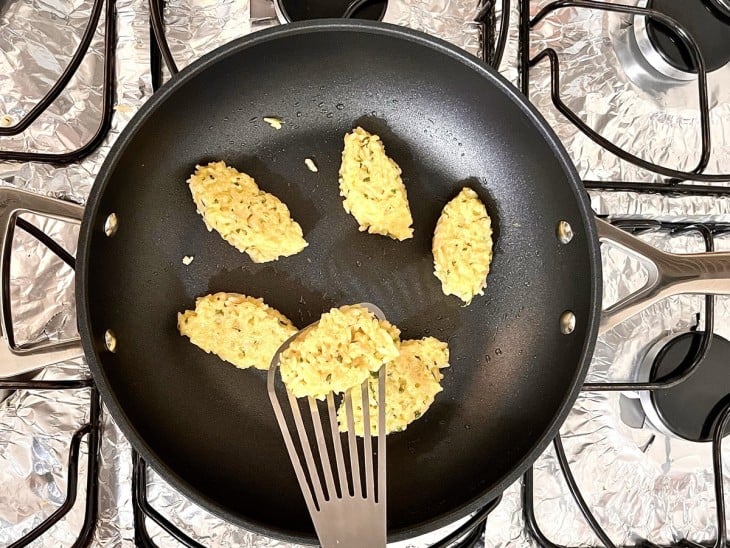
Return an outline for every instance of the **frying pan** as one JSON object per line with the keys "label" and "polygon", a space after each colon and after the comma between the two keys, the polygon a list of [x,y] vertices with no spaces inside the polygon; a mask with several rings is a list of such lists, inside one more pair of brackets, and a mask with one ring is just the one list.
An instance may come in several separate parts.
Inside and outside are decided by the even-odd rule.
{"label": "frying pan", "polygon": [[[677,256],[661,253],[593,216],[579,179],[559,141],[533,107],[500,76],[473,57],[441,41],[413,31],[384,24],[335,20],[293,24],[250,35],[210,53],[177,75],[147,102],[118,138],[99,173],[85,209],[79,243],[76,290],[82,347],[107,407],[133,445],[166,480],[201,506],[232,522],[267,535],[296,542],[314,542],[314,532],[267,397],[265,372],[237,369],[194,347],[176,332],[176,313],[193,306],[196,296],[231,290],[262,298],[303,328],[331,306],[366,301],[378,304],[407,339],[432,335],[449,342],[452,360],[433,408],[404,432],[388,436],[388,528],[391,541],[413,536],[445,525],[492,500],[523,473],[556,434],[583,382],[597,334],[667,294],[684,291],[730,293],[728,254]],[[303,228],[309,247],[296,256],[258,266],[204,227],[184,183],[197,164],[220,159],[252,175],[262,188],[282,198]],[[336,183],[343,137],[355,124],[381,136],[391,157],[401,166],[414,218],[415,238],[404,242],[358,232],[355,220],[344,212]],[[430,240],[441,209],[464,185],[473,188],[485,203],[494,225],[494,258],[486,294],[465,307],[457,298],[444,296],[433,273]],[[600,237],[650,258],[653,266],[646,289],[601,314]],[[3,193],[3,226],[9,227],[19,211],[35,210],[64,219],[79,218],[80,207],[16,191]],[[263,116],[277,116],[285,122],[279,132],[261,121]],[[315,160],[319,173],[307,170],[304,158]],[[9,309],[7,294],[2,291],[4,319]],[[181,262],[186,255],[195,257],[188,267]]]}

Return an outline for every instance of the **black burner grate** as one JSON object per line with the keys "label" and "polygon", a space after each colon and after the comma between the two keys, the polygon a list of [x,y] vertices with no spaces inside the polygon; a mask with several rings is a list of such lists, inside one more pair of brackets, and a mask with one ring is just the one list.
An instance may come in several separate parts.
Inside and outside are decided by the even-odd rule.
{"label": "black burner grate", "polygon": [[[722,444],[723,434],[730,423],[730,402],[724,408],[714,430],[712,441],[713,469],[716,505],[716,518],[718,526],[718,538],[713,544],[701,544],[685,539],[669,546],[656,544],[648,540],[643,539],[637,542],[634,546],[641,548],[727,548],[730,544],[726,543],[727,532],[723,482],[722,459]],[[570,468],[560,437],[558,435],[553,442],[560,468],[563,474],[571,494],[587,522],[605,548],[616,548],[596,519],[581,494]],[[538,525],[534,510],[534,487],[533,472],[532,468],[523,476],[522,495],[523,514],[528,533],[542,548],[570,548],[552,542],[544,533]]]}
{"label": "black burner grate", "polygon": [[79,477],[79,467],[80,445],[83,438],[87,437],[88,451],[84,523],[73,547],[86,547],[91,545],[98,518],[98,489],[99,453],[101,438],[101,403],[99,395],[91,379],[52,381],[36,380],[26,381],[0,380],[0,388],[10,390],[30,389],[37,390],[72,390],[87,389],[90,393],[90,415],[89,422],[85,424],[74,433],[69,448],[69,461],[67,475],[67,488],[66,497],[62,505],[41,523],[19,539],[10,544],[8,548],[19,548],[28,546],[44,534],[53,526],[66,516],[75,504]]}
{"label": "black burner grate", "polygon": [[[714,296],[708,294],[705,298],[705,328],[690,364],[682,373],[658,382],[621,382],[585,383],[582,388],[583,392],[600,391],[656,391],[674,387],[688,379],[697,369],[706,356],[709,349],[714,328]],[[713,466],[718,537],[712,548],[725,548],[727,534],[722,465],[722,440],[730,421],[730,402],[722,409],[712,435]],[[715,251],[715,236],[730,233],[730,224],[714,223],[679,223],[637,220],[613,222],[617,226],[634,233],[658,230],[668,230],[674,233],[698,232],[703,238],[707,252]],[[584,499],[572,473],[559,434],[553,442],[560,467],[569,490],[585,519],[605,548],[616,548],[596,519]],[[542,548],[569,548],[550,541],[538,525],[534,510],[533,483],[533,472],[531,468],[523,477],[522,497],[524,518],[529,534]],[[669,547],[662,547],[647,540],[638,541],[635,546],[647,548],[709,548],[685,539]]]}
{"label": "black burner grate", "polygon": [[[584,134],[602,147],[623,160],[654,173],[668,178],[665,184],[628,181],[589,181],[587,188],[610,190],[627,190],[641,192],[660,192],[690,195],[730,195],[730,187],[686,184],[685,181],[698,181],[704,183],[730,182],[730,174],[705,174],[711,153],[710,122],[706,64],[694,38],[675,20],[654,10],[646,8],[591,0],[556,0],[542,8],[534,17],[530,18],[530,0],[520,0],[518,66],[522,92],[529,98],[530,94],[529,77],[531,68],[546,58],[550,62],[551,85],[551,99],[556,109]],[[557,52],[551,48],[546,48],[530,58],[531,31],[551,13],[566,8],[576,8],[619,13],[636,16],[644,16],[660,23],[671,30],[682,40],[694,63],[698,67],[698,94],[700,110],[701,138],[700,160],[692,171],[677,170],[642,159],[605,138],[588,125],[561,100],[560,65]]]}
{"label": "black burner grate", "polygon": [[[106,0],[104,27],[104,65],[102,103],[102,115],[98,128],[90,140],[76,150],[62,153],[34,152],[4,150],[0,148],[0,160],[25,161],[59,164],[67,164],[80,161],[98,148],[110,130],[114,103],[116,31],[116,7],[115,0]],[[0,127],[0,147],[2,146],[2,136],[13,136],[21,134],[48,109],[63,91],[79,68],[89,48],[97,28],[104,4],[104,0],[94,0],[89,23],[81,39],[79,46],[68,65],[43,98],[16,124],[10,127]]]}
{"label": "black burner grate", "polygon": [[[81,378],[65,380],[28,380],[0,379],[0,389],[11,390],[89,390],[89,422],[83,425],[73,434],[69,449],[69,460],[67,476],[67,493],[63,504],[40,524],[9,546],[9,548],[21,548],[29,545],[43,535],[54,525],[64,518],[73,507],[76,499],[79,476],[79,457],[81,440],[87,436],[88,451],[85,510],[84,523],[73,547],[83,547],[90,546],[97,522],[98,514],[98,500],[99,454],[101,442],[101,403],[99,394],[91,378]],[[69,266],[75,269],[75,258],[49,236],[28,221],[19,218],[16,222],[17,226],[32,235]]]}

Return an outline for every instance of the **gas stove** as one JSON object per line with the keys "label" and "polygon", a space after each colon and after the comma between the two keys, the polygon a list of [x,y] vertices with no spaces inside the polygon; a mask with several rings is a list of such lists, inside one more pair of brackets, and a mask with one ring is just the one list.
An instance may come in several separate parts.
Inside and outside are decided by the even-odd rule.
{"label": "gas stove", "polygon": [[[411,27],[447,39],[496,67],[537,105],[563,142],[582,176],[594,211],[659,248],[680,253],[730,249],[730,4],[725,0],[625,0],[621,2],[578,0],[375,0],[371,1],[205,0],[10,0],[0,6],[0,175],[1,183],[83,204],[108,149],[139,106],[175,72],[219,45],[263,28],[312,17],[357,16]],[[521,481],[469,519],[400,546],[727,546],[728,536],[723,489],[730,484],[730,450],[722,439],[730,430],[730,297],[680,296],[663,300],[600,337],[586,384],[559,436]],[[159,478],[131,448],[105,410],[76,345],[73,272],[77,225],[25,213],[13,225],[0,266],[3,278],[0,407],[0,544],[15,546],[284,546],[226,523],[196,507]],[[646,285],[652,275],[651,264],[616,247],[603,246],[604,307],[623,300]],[[39,363],[59,362],[37,370]]]}

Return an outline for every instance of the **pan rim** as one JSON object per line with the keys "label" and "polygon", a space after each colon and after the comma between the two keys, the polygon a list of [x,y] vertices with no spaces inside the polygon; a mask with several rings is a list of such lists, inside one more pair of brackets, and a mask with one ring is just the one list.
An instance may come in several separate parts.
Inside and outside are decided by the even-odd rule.
{"label": "pan rim", "polygon": [[157,473],[185,496],[210,513],[245,529],[280,540],[301,544],[314,544],[317,538],[270,528],[224,508],[169,468],[139,434],[117,399],[104,372],[98,343],[92,335],[88,282],[91,277],[88,270],[91,241],[96,230],[101,230],[98,219],[100,203],[121,156],[149,117],[180,87],[215,63],[242,50],[291,35],[328,31],[369,33],[413,42],[459,61],[495,86],[518,107],[547,143],[564,171],[577,202],[582,227],[586,232],[591,280],[591,307],[581,356],[570,385],[556,414],[545,431],[522,458],[514,464],[512,472],[462,505],[431,519],[406,528],[388,531],[388,541],[401,541],[434,531],[467,516],[498,496],[510,485],[519,479],[534,461],[541,455],[558,432],[574,403],[587,374],[598,334],[602,299],[600,247],[593,212],[577,171],[561,142],[537,109],[508,81],[492,68],[467,52],[443,40],[409,28],[382,22],[334,19],[323,19],[280,25],[241,37],[210,52],[180,71],[146,101],[119,135],[101,167],[87,201],[79,237],[76,288],[79,331],[86,359],[104,403],[117,424],[132,446]]}

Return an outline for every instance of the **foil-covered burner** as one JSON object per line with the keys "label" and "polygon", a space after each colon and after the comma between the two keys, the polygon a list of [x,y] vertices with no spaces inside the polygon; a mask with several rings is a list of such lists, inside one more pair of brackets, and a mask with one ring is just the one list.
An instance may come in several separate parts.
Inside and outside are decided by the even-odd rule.
{"label": "foil-covered burner", "polygon": [[[636,83],[643,86],[676,84],[696,80],[698,67],[688,46],[674,29],[665,23],[648,16],[636,16],[624,39],[616,44],[616,52],[628,76]],[[654,10],[673,19],[692,36],[704,61],[707,73],[715,71],[730,63],[730,0],[696,0],[688,1],[666,0],[640,0],[639,6]]]}
{"label": "foil-covered burner", "polygon": [[[697,442],[711,441],[713,432],[722,411],[730,400],[730,378],[727,367],[730,354],[730,342],[717,334],[713,334],[708,352],[689,377],[678,384],[669,388],[626,394],[621,398],[621,416],[625,423],[633,427],[648,427],[659,433],[679,439]],[[649,349],[638,370],[637,375],[640,381],[660,382],[677,378],[692,368],[703,338],[702,331],[690,331],[674,334],[659,341]],[[730,434],[730,430],[723,434]]]}
{"label": "foil-covered burner", "polygon": [[374,20],[382,20],[387,10],[388,0],[275,0],[274,5],[277,17],[281,24],[304,20],[324,18],[354,18]]}

